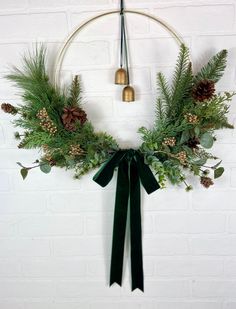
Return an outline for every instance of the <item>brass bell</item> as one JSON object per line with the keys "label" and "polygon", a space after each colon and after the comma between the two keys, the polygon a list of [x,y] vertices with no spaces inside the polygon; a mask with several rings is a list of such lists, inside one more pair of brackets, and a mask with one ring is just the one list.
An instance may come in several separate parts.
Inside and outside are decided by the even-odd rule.
{"label": "brass bell", "polygon": [[129,86],[126,86],[123,90],[123,99],[122,97],[123,102],[131,102],[135,101],[135,93],[134,88],[128,85]]}
{"label": "brass bell", "polygon": [[127,85],[128,81],[127,75],[127,71],[125,69],[121,68],[117,70],[115,74],[115,84],[122,85]]}

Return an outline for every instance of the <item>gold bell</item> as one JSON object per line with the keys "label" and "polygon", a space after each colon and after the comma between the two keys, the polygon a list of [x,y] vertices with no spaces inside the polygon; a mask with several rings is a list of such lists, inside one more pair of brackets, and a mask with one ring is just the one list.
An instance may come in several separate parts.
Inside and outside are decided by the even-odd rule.
{"label": "gold bell", "polygon": [[128,85],[129,86],[126,86],[123,90],[123,99],[122,97],[123,102],[131,102],[135,101],[135,93],[134,88]]}
{"label": "gold bell", "polygon": [[121,68],[117,70],[115,74],[115,84],[122,85],[127,85],[128,81],[127,74],[126,70],[122,68]]}

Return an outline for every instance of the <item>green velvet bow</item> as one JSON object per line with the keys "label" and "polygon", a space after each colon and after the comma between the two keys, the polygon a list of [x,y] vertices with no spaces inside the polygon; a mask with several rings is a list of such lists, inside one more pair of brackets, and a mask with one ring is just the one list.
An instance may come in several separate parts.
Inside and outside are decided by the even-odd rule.
{"label": "green velvet bow", "polygon": [[126,150],[118,150],[101,168],[92,179],[104,188],[112,179],[115,168],[119,167],[118,169],[114,219],[112,249],[110,277],[110,285],[116,283],[121,286],[122,282],[123,262],[126,226],[128,211],[129,206],[130,220],[131,250],[131,264],[132,286],[132,291],[138,288],[144,292],[143,273],[142,240],[141,220],[140,197],[140,180],[147,193],[150,194],[160,188],[160,187],[148,165],[144,163],[144,157],[139,151],[131,149]]}

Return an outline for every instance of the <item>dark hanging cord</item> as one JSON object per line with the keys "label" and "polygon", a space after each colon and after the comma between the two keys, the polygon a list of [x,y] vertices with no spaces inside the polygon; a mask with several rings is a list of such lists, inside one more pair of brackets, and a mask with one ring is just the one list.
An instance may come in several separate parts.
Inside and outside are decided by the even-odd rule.
{"label": "dark hanging cord", "polygon": [[122,69],[123,65],[123,61],[124,55],[123,57],[124,41],[124,4],[123,0],[121,0],[120,3],[120,23],[121,27],[120,32],[121,37],[120,38],[120,66]]}
{"label": "dark hanging cord", "polygon": [[127,74],[127,80],[129,86],[130,81],[129,72],[128,53],[127,39],[126,32],[126,26],[124,12],[124,1],[122,0],[120,2],[120,7],[121,25],[121,31],[120,54],[120,67],[122,68],[124,64],[125,63]]}
{"label": "dark hanging cord", "polygon": [[125,59],[126,65],[127,79],[127,83],[129,86],[130,82],[129,67],[129,63],[128,50],[127,39],[126,32],[126,28],[124,24],[124,43]]}
{"label": "dark hanging cord", "polygon": [[124,54],[123,56],[124,44],[124,16],[125,15],[121,14],[121,31],[120,46],[120,65],[121,69],[123,66],[123,62]]}

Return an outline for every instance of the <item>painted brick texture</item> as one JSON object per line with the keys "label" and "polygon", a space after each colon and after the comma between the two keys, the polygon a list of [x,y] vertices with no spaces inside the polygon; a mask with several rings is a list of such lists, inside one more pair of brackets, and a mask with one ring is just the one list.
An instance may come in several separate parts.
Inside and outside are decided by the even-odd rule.
{"label": "painted brick texture", "polygon": [[[125,255],[124,286],[108,288],[115,187],[115,179],[103,190],[92,181],[93,172],[79,181],[73,180],[71,172],[55,169],[48,176],[34,170],[23,183],[15,161],[32,162],[37,158],[37,151],[18,150],[13,135],[14,129],[10,123],[11,117],[0,111],[0,309],[207,309],[236,309],[236,130],[218,132],[218,141],[213,150],[223,161],[227,171],[212,189],[205,190],[193,180],[196,190],[187,194],[183,188],[169,188],[149,196],[143,192],[143,244],[145,279],[145,295],[138,291],[130,293],[130,272],[128,250]],[[141,125],[150,126],[153,120],[156,91],[155,86],[156,72],[161,70],[170,77],[177,56],[178,48],[169,34],[158,25],[143,17],[129,15],[128,20],[132,69],[131,76],[137,90],[137,101],[133,104],[125,104],[120,101],[120,88],[113,84],[114,72],[118,63],[118,16],[114,15],[90,25],[74,40],[64,61],[61,77],[62,82],[67,83],[72,75],[78,73],[82,75],[86,111],[97,129],[103,129],[114,135],[123,147],[135,147],[141,143],[136,131]],[[49,57],[52,62],[61,43],[74,27],[99,12],[118,8],[118,0],[0,0],[0,102],[21,103],[16,90],[3,78],[11,64],[20,66],[20,55],[35,42],[47,42]],[[126,0],[127,6],[159,16],[179,31],[190,48],[195,69],[221,48],[229,49],[228,66],[224,77],[218,85],[218,90],[234,90],[236,86],[236,0]],[[236,100],[233,101],[229,116],[232,123],[236,123]]]}

